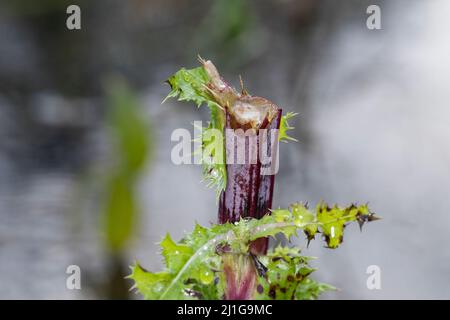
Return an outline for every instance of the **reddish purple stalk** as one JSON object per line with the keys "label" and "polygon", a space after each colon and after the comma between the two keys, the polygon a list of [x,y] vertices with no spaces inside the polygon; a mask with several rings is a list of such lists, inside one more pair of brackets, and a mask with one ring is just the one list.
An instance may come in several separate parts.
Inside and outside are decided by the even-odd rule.
{"label": "reddish purple stalk", "polygon": [[[227,163],[226,167],[227,173],[227,186],[220,196],[218,214],[220,223],[235,222],[245,217],[260,218],[271,211],[273,195],[275,174],[267,175],[262,174],[263,167],[260,157],[260,148],[263,148],[260,139],[260,131],[256,130],[256,163],[250,161],[250,156],[246,157],[244,164],[236,164],[235,158],[232,163]],[[248,300],[253,298],[257,284],[257,271],[253,260],[250,255],[261,255],[266,254],[268,246],[268,238],[260,238],[250,244],[250,253],[237,255],[225,253],[223,257],[225,279],[226,277],[225,300]],[[266,151],[270,153],[272,161],[276,161],[278,148],[272,148],[273,143],[278,143],[278,135],[272,136],[270,130],[280,128],[282,110],[278,109],[276,115],[270,123],[265,119],[259,129],[268,129]],[[232,141],[225,142],[226,148],[226,159],[231,158],[231,150],[236,159],[239,151],[238,144]],[[231,114],[226,111],[226,122],[225,129],[247,129],[233,119]],[[246,137],[245,142],[245,153],[249,150],[250,138]],[[225,140],[230,137],[225,134]],[[276,141],[271,140],[276,137]],[[234,139],[233,134],[230,138]]]}
{"label": "reddish purple stalk", "polygon": [[223,256],[224,268],[224,273],[226,278],[225,299],[228,300],[248,300],[252,299],[257,285],[257,274],[255,271],[254,263],[249,255],[240,255],[226,254]]}
{"label": "reddish purple stalk", "polygon": [[[225,126],[224,130],[227,183],[225,189],[220,196],[218,213],[219,223],[235,222],[248,217],[259,219],[271,211],[276,170],[278,167],[278,134],[273,135],[273,129],[279,130],[282,110],[265,98],[249,95],[241,82],[241,94],[224,81],[213,64],[200,58],[202,64],[210,79],[208,85],[204,87],[225,113]],[[267,252],[268,238],[261,238],[250,244],[250,252],[238,254],[224,253],[223,257],[224,267],[224,273],[226,278],[225,299],[251,299],[254,295],[257,276],[257,270],[253,259],[255,255],[262,255]],[[239,129],[243,130],[240,132],[233,132]],[[237,154],[241,151],[245,154]]]}
{"label": "reddish purple stalk", "polygon": [[[261,148],[259,139],[256,139],[257,143],[257,162],[252,165],[247,157],[245,164],[227,164],[227,183],[226,188],[220,195],[218,215],[219,217],[219,223],[234,222],[246,217],[260,218],[269,212],[272,207],[273,194],[275,178],[275,174],[269,175],[261,175],[262,167],[259,154]],[[265,254],[268,246],[268,238],[263,238],[256,241],[252,244],[252,253],[257,254]],[[279,129],[282,110],[278,108],[278,112],[270,123],[266,119],[259,129]],[[226,129],[247,129],[234,122],[231,115],[227,111],[226,118]],[[269,132],[267,150],[272,150],[272,145],[271,136]],[[233,144],[235,157],[238,151],[237,145]],[[246,139],[246,147],[248,148],[248,139]],[[255,133],[259,138],[259,130]],[[279,155],[271,155],[273,159]]]}

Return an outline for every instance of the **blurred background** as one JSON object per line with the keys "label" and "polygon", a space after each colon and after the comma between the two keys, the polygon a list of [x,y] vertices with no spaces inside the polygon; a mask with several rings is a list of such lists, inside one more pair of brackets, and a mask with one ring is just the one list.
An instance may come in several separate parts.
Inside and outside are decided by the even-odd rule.
{"label": "blurred background", "polygon": [[[128,290],[132,282],[123,279],[135,258],[152,271],[162,267],[156,243],[169,231],[177,240],[197,222],[204,224],[216,221],[215,193],[201,183],[201,166],[175,166],[170,159],[172,130],[185,127],[193,132],[192,121],[208,119],[208,110],[172,101],[160,104],[170,88],[162,82],[181,67],[197,67],[196,55],[213,60],[226,79],[237,87],[240,74],[250,92],[274,101],[285,110],[300,113],[292,123],[298,143],[281,144],[280,168],[273,205],[284,207],[293,202],[307,200],[313,205],[322,199],[331,203],[367,202],[383,220],[366,226],[361,234],[357,225],[348,226],[343,245],[335,251],[324,248],[321,241],[313,242],[304,254],[317,256],[315,279],[333,284],[342,290],[324,295],[327,299],[450,299],[450,159],[450,19],[450,2],[445,0],[373,0],[216,0],[128,0],[76,1],[56,0],[34,1],[17,0],[0,2],[0,299],[82,299],[139,298]],[[66,29],[66,7],[72,3],[81,6],[81,30]],[[368,30],[366,9],[371,3],[381,6],[382,30]],[[81,290],[66,289],[66,267],[73,264],[81,266]],[[381,290],[368,290],[366,285],[368,265],[381,267]]]}

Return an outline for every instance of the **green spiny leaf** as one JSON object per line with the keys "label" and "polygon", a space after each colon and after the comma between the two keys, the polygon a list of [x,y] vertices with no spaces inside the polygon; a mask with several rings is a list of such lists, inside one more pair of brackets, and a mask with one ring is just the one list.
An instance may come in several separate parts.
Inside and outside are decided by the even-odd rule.
{"label": "green spiny leaf", "polygon": [[[163,102],[170,98],[178,98],[179,101],[192,101],[199,107],[204,104],[208,106],[210,110],[210,121],[208,127],[203,129],[201,138],[203,142],[201,146],[201,150],[195,150],[203,156],[203,176],[209,187],[215,187],[218,196],[225,188],[227,179],[225,161],[225,150],[223,138],[223,133],[225,121],[223,109],[214,99],[210,94],[207,89],[210,79],[204,67],[202,66],[192,69],[187,69],[183,68],[177,72],[167,80],[172,89]],[[208,139],[208,135],[213,136],[213,130],[220,132],[220,141],[214,138]]]}
{"label": "green spiny leaf", "polygon": [[279,141],[282,141],[287,142],[288,140],[293,141],[297,141],[296,139],[287,135],[287,131],[290,130],[295,129],[289,125],[288,120],[292,118],[297,115],[297,113],[289,112],[287,114],[282,116],[281,119],[279,133]]}
{"label": "green spiny leaf", "polygon": [[189,69],[182,68],[167,80],[167,83],[171,86],[172,90],[164,100],[163,102],[170,98],[178,98],[179,101],[193,101],[199,107],[203,104],[214,103],[205,88],[209,81],[208,75],[203,67],[198,67],[193,69]]}
{"label": "green spiny leaf", "polygon": [[[307,264],[311,257],[303,257],[298,249],[279,246],[269,252],[266,256],[260,258],[262,262],[266,264],[266,276],[260,280],[260,283],[262,291],[257,298],[283,300],[290,300],[297,299],[297,291],[302,290],[300,287],[302,282],[309,277],[310,274],[316,270],[312,268]],[[308,295],[305,293],[302,299],[310,299],[314,298],[312,294]]]}
{"label": "green spiny leaf", "polygon": [[[162,251],[167,267],[164,272],[156,273],[147,272],[137,265],[130,277],[135,280],[137,289],[148,299],[188,299],[197,298],[202,299],[221,298],[224,291],[224,278],[219,271],[223,271],[222,253],[229,253],[240,255],[249,255],[249,244],[260,237],[273,236],[280,233],[289,238],[300,230],[307,230],[312,235],[321,230],[330,248],[335,248],[341,243],[344,224],[355,220],[359,223],[377,219],[369,210],[367,205],[359,206],[352,205],[346,208],[340,208],[336,206],[329,208],[326,204],[320,203],[317,207],[317,211],[315,215],[305,205],[297,203],[293,205],[289,209],[279,209],[273,210],[271,215],[267,215],[259,219],[242,219],[238,222],[215,225],[209,228],[203,227],[197,224],[192,233],[186,235],[180,242],[176,243],[167,235],[161,243]],[[311,257],[301,257],[299,249],[278,247],[266,256],[259,257],[267,270],[265,280],[260,279],[265,298],[300,299],[310,299],[315,298],[322,292],[333,287],[312,281],[305,281],[314,270],[307,264]]]}
{"label": "green spiny leaf", "polygon": [[300,282],[295,293],[295,300],[316,300],[323,293],[329,291],[334,291],[338,289],[328,284],[318,282],[310,278],[306,278]]}
{"label": "green spiny leaf", "polygon": [[292,214],[294,215],[295,223],[300,226],[304,226],[303,230],[307,237],[308,241],[310,241],[315,238],[315,235],[318,231],[318,225],[314,223],[315,221],[315,217],[313,213],[306,208],[308,206],[297,203],[291,206],[292,210]]}
{"label": "green spiny leaf", "polygon": [[176,244],[171,238],[169,234],[166,234],[165,238],[160,243],[162,250],[162,254],[165,260],[167,268],[170,273],[177,273],[183,266],[193,254],[192,248],[183,244]]}
{"label": "green spiny leaf", "polygon": [[203,129],[202,136],[202,144],[200,152],[202,153],[203,173],[204,180],[207,181],[207,186],[216,188],[217,199],[220,195],[221,191],[225,189],[227,177],[225,159],[225,149],[223,135],[223,129],[215,128],[210,121],[209,127]]}
{"label": "green spiny leaf", "polygon": [[191,233],[186,235],[180,242],[192,248],[194,251],[196,250],[205,244],[210,238],[209,232],[208,228],[206,228],[197,223],[196,222],[194,228]]}
{"label": "green spiny leaf", "polygon": [[147,271],[143,268],[137,263],[131,267],[132,273],[127,277],[134,280],[135,284],[133,287],[137,289],[144,297],[145,299],[152,300],[158,299],[169,282],[171,278],[170,274],[166,272],[152,273]]}
{"label": "green spiny leaf", "polygon": [[346,208],[340,208],[336,205],[331,208],[327,205],[323,203],[319,203],[317,206],[317,220],[319,224],[321,232],[322,232],[329,248],[337,248],[343,240],[343,232],[346,223],[354,221],[357,221],[361,227],[367,221],[371,221],[377,219],[369,210],[367,205],[356,206],[353,204]]}

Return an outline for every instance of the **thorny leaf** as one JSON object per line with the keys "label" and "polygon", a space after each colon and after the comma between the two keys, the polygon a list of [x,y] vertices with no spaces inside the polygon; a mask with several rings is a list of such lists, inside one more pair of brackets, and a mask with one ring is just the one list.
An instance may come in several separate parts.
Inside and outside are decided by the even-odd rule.
{"label": "thorny leaf", "polygon": [[324,203],[318,203],[316,210],[316,214],[317,220],[320,224],[320,229],[329,248],[337,248],[343,240],[343,233],[346,223],[353,221],[357,221],[360,227],[367,221],[372,221],[378,219],[374,214],[370,212],[367,205],[357,206],[353,204],[345,208],[340,208],[336,205],[331,208]]}
{"label": "thorny leaf", "polygon": [[198,67],[193,69],[188,69],[182,68],[167,80],[167,83],[171,86],[172,90],[164,100],[163,102],[170,98],[176,98],[180,101],[192,101],[199,107],[203,104],[216,104],[205,88],[210,80],[208,75],[203,67]]}
{"label": "thorny leaf", "polygon": [[162,250],[162,254],[164,258],[167,268],[170,273],[175,273],[183,267],[188,260],[192,255],[192,250],[189,246],[182,244],[178,244],[174,242],[171,238],[169,234],[166,234],[165,238],[160,243]]}
{"label": "thorny leaf", "polygon": [[[208,74],[203,66],[192,69],[187,69],[183,68],[177,72],[166,81],[173,88],[163,102],[170,98],[178,98],[179,101],[192,101],[199,107],[204,104],[208,106],[210,110],[210,121],[208,127],[202,129],[202,136],[196,138],[201,138],[203,142],[201,146],[201,150],[195,150],[205,157],[214,159],[218,158],[225,159],[225,153],[223,143],[221,149],[213,148],[212,144],[215,142],[211,139],[204,139],[212,129],[217,129],[223,132],[224,124],[224,115],[221,106],[216,102],[211,94],[208,90],[208,84],[211,80]],[[203,161],[203,173],[204,179],[209,187],[215,187],[218,195],[226,187],[226,172],[225,161],[212,161],[214,162]],[[204,154],[203,150],[210,150],[208,149],[221,151],[222,155],[208,154]]]}
{"label": "thorny leaf", "polygon": [[300,299],[307,300],[316,299],[321,292],[335,289],[331,286],[318,283],[308,278],[311,273],[316,270],[307,265],[309,261],[313,257],[306,257],[301,255],[298,249],[279,246],[270,252],[265,256],[261,257],[261,262],[266,264],[268,270],[265,277],[260,280],[260,285],[258,292],[257,298],[261,299],[288,300]]}
{"label": "thorny leaf", "polygon": [[[344,208],[336,206],[330,207],[323,203],[318,204],[315,215],[304,204],[296,203],[288,209],[278,209],[260,219],[242,219],[238,222],[215,225],[208,228],[196,224],[195,229],[176,244],[168,235],[161,241],[162,251],[167,267],[163,272],[154,273],[146,271],[137,264],[132,268],[133,272],[130,276],[135,282],[135,287],[148,299],[222,299],[224,292],[223,259],[223,254],[249,255],[249,245],[253,240],[266,236],[274,236],[279,233],[289,237],[301,230],[307,232],[308,238],[318,232],[322,232],[329,248],[335,248],[341,243],[344,224],[354,221],[361,223],[378,219],[369,210],[367,205],[358,206],[354,205]],[[309,274],[314,271],[308,264],[310,258],[302,256],[297,248],[277,247],[266,256],[258,257],[260,264],[254,264],[262,276],[258,276],[260,294],[259,298],[304,299],[312,299],[332,287],[309,280]]]}
{"label": "thorny leaf", "polygon": [[308,277],[300,282],[295,293],[295,300],[316,300],[324,292],[337,290],[336,288],[330,285],[324,283],[320,283]]}
{"label": "thorny leaf", "polygon": [[128,277],[134,280],[135,284],[133,287],[137,289],[143,295],[145,299],[154,300],[159,298],[171,279],[170,273],[164,272],[152,273],[147,271],[143,268],[137,263],[131,268],[132,272]]}
{"label": "thorny leaf", "polygon": [[298,140],[294,138],[287,135],[287,131],[290,130],[295,129],[289,125],[288,120],[298,115],[297,113],[289,112],[287,114],[282,116],[280,124],[279,135],[279,141],[287,142],[288,141],[296,141]]}

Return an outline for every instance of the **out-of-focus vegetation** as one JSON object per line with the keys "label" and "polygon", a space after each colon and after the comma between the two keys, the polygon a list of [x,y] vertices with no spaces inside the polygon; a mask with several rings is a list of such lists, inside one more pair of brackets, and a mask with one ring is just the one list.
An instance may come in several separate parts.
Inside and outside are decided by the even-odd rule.
{"label": "out-of-focus vegetation", "polygon": [[27,15],[39,15],[45,13],[53,12],[61,10],[65,10],[69,5],[77,3],[78,4],[85,4],[88,2],[84,0],[79,0],[75,1],[71,0],[42,0],[38,1],[16,0],[8,0],[10,6],[16,14]]}
{"label": "out-of-focus vegetation", "polygon": [[255,14],[254,9],[248,0],[219,0],[212,2],[207,15],[203,19],[196,32],[195,38],[193,51],[197,50],[197,53],[210,57],[225,64],[237,65],[241,65],[246,61],[258,55],[263,45],[263,34],[259,28],[257,18]]}
{"label": "out-of-focus vegetation", "polygon": [[137,184],[139,176],[148,160],[152,142],[150,138],[149,123],[140,113],[138,101],[135,95],[122,79],[113,79],[108,82],[107,93],[108,112],[107,119],[114,143],[113,164],[107,171],[104,217],[104,224],[107,246],[114,251],[121,251],[128,243],[139,218],[139,210],[136,198]]}
{"label": "out-of-focus vegetation", "polygon": [[112,158],[109,167],[104,171],[102,180],[104,184],[100,187],[103,197],[99,206],[102,212],[100,225],[110,267],[107,271],[108,275],[105,282],[102,286],[103,295],[110,298],[128,298],[127,284],[125,278],[129,262],[125,255],[135,233],[139,231],[140,211],[138,193],[139,178],[150,158],[153,148],[149,122],[143,115],[136,95],[129,87],[123,78],[116,77],[109,79],[106,83],[106,121],[112,146],[110,157]]}

